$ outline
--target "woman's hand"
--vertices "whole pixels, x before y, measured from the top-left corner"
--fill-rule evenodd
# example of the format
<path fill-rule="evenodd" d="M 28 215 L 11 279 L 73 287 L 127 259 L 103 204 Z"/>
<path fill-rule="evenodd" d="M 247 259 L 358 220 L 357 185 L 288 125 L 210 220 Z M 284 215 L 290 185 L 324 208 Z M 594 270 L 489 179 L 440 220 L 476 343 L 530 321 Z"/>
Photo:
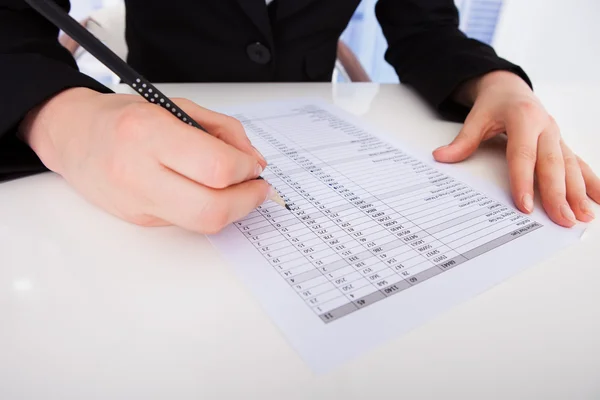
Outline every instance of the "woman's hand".
<path fill-rule="evenodd" d="M 585 162 L 575 155 L 562 139 L 557 124 L 547 112 L 527 84 L 517 75 L 504 71 L 496 71 L 467 83 L 457 92 L 456 99 L 461 103 L 473 106 L 466 120 L 463 128 L 451 144 L 439 148 L 432 153 L 437 161 L 449 163 L 462 161 L 471 155 L 478 147 L 481 142 L 505 132 L 508 138 L 507 153 L 511 190 L 515 204 L 521 211 L 529 213 L 533 210 L 534 182 L 535 177 L 539 187 L 543 206 L 548 215 L 555 223 L 567 227 L 573 227 L 577 221 L 588 222 L 594 219 L 590 198 L 600 203 L 600 180 Z"/>
<path fill-rule="evenodd" d="M 184 124 L 161 107 L 147 102 L 137 95 L 100 94 L 83 87 L 64 91 L 30 113 L 21 126 L 22 136 L 49 169 L 61 175 L 90 202 L 127 221 L 144 226 L 175 225 L 202 233 L 215 233 L 229 223 L 246 215 L 272 195 L 274 191 L 264 180 L 255 180 L 266 166 L 266 161 L 251 144 L 239 122 L 233 118 L 204 109 L 187 100 L 173 99 L 177 104 L 208 130 L 210 134 Z"/>

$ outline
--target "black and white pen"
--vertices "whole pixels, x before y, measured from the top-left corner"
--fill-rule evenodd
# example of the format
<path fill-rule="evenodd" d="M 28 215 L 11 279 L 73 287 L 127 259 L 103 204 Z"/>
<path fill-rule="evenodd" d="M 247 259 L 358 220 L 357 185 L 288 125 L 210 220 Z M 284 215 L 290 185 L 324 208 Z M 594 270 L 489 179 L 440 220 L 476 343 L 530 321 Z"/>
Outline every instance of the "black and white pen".
<path fill-rule="evenodd" d="M 148 101 L 162 107 L 186 124 L 207 132 L 204 128 L 187 114 L 171 100 L 132 68 L 123 60 L 90 32 L 75 20 L 52 0 L 25 0 L 29 5 L 66 34 L 113 72 L 126 84 Z M 291 209 L 278 194 L 274 201 L 289 210 Z"/>

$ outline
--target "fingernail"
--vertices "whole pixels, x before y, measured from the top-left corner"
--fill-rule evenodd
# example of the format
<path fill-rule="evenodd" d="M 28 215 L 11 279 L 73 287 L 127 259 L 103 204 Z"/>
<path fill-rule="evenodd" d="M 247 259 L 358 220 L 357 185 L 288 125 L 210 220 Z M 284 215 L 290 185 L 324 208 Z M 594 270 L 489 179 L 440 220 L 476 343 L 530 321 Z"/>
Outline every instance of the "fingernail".
<path fill-rule="evenodd" d="M 437 148 L 435 151 L 438 151 L 449 147 L 449 145 L 444 145 L 442 146 Z"/>
<path fill-rule="evenodd" d="M 580 207 L 581 211 L 592 218 L 595 218 L 595 215 L 591 207 L 591 203 L 589 200 L 585 199 L 580 202 Z"/>
<path fill-rule="evenodd" d="M 266 164 L 267 163 L 265 157 L 261 154 L 257 148 L 253 146 L 254 151 L 259 159 Z"/>
<path fill-rule="evenodd" d="M 256 177 L 260 176 L 260 175 L 263 171 L 263 167 L 259 164 L 257 164 L 255 168 L 255 175 Z"/>
<path fill-rule="evenodd" d="M 571 222 L 576 223 L 576 218 L 573 212 L 569 206 L 570 205 L 565 204 L 560 207 L 560 210 L 563 217 Z"/>
<path fill-rule="evenodd" d="M 270 200 L 274 200 L 277 196 L 277 193 L 274 187 L 273 186 L 269 186 L 269 190 L 265 199 L 264 202 L 266 202 Z"/>
<path fill-rule="evenodd" d="M 524 208 L 525 208 L 527 212 L 532 212 L 534 207 L 533 200 L 532 196 L 529 194 L 525 194 L 522 199 L 522 204 Z"/>

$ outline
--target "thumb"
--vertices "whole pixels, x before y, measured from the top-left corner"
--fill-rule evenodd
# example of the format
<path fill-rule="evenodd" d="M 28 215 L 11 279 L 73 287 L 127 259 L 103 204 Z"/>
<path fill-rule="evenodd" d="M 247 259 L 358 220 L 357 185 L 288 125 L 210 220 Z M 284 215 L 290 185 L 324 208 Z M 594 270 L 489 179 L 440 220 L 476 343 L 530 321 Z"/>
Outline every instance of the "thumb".
<path fill-rule="evenodd" d="M 432 153 L 436 161 L 446 163 L 451 163 L 463 161 L 475 152 L 482 140 L 484 132 L 485 119 L 479 114 L 470 113 L 466 120 L 463 127 L 457 136 L 449 145 L 441 146 Z"/>

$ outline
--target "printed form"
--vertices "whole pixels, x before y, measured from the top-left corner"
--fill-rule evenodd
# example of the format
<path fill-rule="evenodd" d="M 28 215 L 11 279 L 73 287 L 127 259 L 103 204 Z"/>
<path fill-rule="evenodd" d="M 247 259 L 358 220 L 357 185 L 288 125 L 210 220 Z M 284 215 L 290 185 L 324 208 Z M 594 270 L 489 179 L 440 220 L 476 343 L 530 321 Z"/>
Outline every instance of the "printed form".
<path fill-rule="evenodd" d="M 474 296 L 579 239 L 584 228 L 566 229 L 556 226 L 541 211 L 529 216 L 514 208 L 508 195 L 494 187 L 484 187 L 468 177 L 459 178 L 449 173 L 451 166 L 432 164 L 414 156 L 401 145 L 393 144 L 355 117 L 325 102 L 299 99 L 292 101 L 258 104 L 224 110 L 242 122 L 250 139 L 270 163 L 262 176 L 276 188 L 291 208 L 291 212 L 272 202 L 266 203 L 209 239 L 229 261 L 300 356 L 317 372 L 323 372 L 413 328 L 455 305 Z"/>

